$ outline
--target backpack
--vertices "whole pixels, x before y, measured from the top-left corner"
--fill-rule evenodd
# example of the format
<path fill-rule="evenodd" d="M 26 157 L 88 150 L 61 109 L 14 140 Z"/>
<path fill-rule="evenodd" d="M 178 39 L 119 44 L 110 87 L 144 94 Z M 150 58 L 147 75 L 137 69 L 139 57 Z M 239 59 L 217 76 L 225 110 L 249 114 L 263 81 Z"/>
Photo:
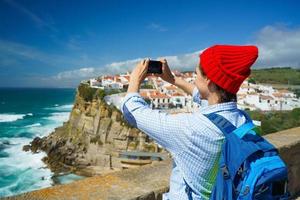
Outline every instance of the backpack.
<path fill-rule="evenodd" d="M 287 190 L 288 173 L 286 165 L 280 157 L 276 148 L 262 137 L 257 134 L 255 130 L 256 127 L 249 116 L 245 111 L 239 110 L 246 117 L 246 121 L 244 124 L 237 128 L 230 122 L 222 116 L 216 113 L 212 113 L 204 115 L 222 131 L 225 137 L 219 162 L 219 168 L 215 184 L 210 199 L 215 200 L 230 200 L 235 199 L 239 200 L 260 199 L 266 200 L 273 199 L 284 200 L 289 198 L 289 193 Z"/>

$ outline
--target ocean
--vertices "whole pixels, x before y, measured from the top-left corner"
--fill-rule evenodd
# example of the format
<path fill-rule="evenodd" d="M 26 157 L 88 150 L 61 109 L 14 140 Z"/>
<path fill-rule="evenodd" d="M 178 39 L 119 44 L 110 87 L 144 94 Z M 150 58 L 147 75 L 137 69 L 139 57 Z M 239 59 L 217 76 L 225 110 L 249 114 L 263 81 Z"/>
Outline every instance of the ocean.
<path fill-rule="evenodd" d="M 0 197 L 15 195 L 25 192 L 52 186 L 54 183 L 52 179 L 52 173 L 41 160 L 46 154 L 42 152 L 35 154 L 22 151 L 23 145 L 29 144 L 30 141 L 37 136 L 42 137 L 47 135 L 53 131 L 56 127 L 61 126 L 64 122 L 68 120 L 75 96 L 76 89 L 52 89 L 32 88 L 28 89 L 20 88 L 0 88 Z M 63 176 L 58 179 L 62 184 L 83 178 L 73 174 Z"/>

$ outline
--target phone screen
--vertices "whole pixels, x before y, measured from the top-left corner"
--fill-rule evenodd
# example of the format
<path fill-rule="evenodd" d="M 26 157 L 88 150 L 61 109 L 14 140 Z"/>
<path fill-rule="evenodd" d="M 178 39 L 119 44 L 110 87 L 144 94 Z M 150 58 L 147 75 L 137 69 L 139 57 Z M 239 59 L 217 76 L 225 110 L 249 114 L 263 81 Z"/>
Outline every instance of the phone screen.
<path fill-rule="evenodd" d="M 158 61 L 150 60 L 149 63 L 149 65 L 147 73 L 153 73 L 162 74 L 162 62 Z"/>

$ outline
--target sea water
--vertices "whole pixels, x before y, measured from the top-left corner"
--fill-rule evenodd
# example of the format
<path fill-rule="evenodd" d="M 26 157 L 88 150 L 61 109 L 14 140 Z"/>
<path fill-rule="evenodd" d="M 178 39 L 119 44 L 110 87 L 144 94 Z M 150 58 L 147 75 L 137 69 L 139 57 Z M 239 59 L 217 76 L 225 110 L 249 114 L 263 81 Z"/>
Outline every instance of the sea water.
<path fill-rule="evenodd" d="M 20 88 L 0 88 L 0 197 L 15 195 L 25 192 L 47 187 L 53 185 L 52 173 L 41 160 L 46 155 L 43 152 L 34 154 L 30 152 L 25 152 L 22 150 L 23 146 L 29 144 L 33 138 L 46 136 L 53 131 L 56 127 L 61 126 L 64 122 L 68 120 L 70 112 L 72 108 L 76 90 L 74 89 L 40 89 L 32 88 L 28 89 Z M 75 175 L 67 175 L 64 182 L 64 176 L 59 179 L 63 183 L 70 182 L 82 178 Z"/>

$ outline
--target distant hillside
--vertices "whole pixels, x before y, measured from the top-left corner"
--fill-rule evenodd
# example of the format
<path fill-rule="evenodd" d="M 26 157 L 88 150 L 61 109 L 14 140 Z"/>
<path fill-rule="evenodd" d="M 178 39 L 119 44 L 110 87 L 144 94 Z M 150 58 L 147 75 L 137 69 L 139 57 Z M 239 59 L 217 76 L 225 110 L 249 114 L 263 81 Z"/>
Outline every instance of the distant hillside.
<path fill-rule="evenodd" d="M 255 81 L 256 83 L 260 83 L 279 84 L 300 85 L 300 69 L 295 69 L 287 67 L 285 68 L 278 68 L 260 69 L 256 69 L 252 70 L 250 79 L 251 81 Z"/>

